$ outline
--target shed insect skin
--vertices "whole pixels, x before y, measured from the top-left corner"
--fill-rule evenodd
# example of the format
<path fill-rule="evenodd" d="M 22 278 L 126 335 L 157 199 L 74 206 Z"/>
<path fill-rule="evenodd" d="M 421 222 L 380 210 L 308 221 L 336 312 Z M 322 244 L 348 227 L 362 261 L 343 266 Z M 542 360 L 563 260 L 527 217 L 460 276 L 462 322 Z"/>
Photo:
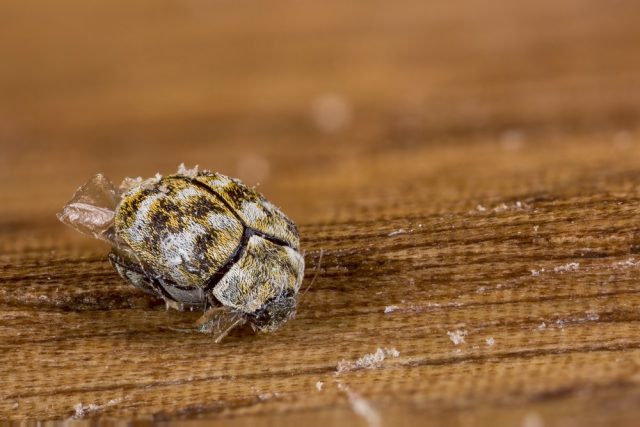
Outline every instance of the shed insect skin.
<path fill-rule="evenodd" d="M 300 252 L 298 231 L 294 223 L 261 195 L 238 180 L 208 171 L 186 170 L 181 166 L 177 174 L 145 180 L 129 180 L 113 209 L 113 220 L 109 227 L 101 223 L 101 231 L 90 234 L 113 244 L 109 260 L 121 277 L 143 291 L 161 297 L 169 307 L 180 310 L 201 309 L 206 311 L 197 324 L 199 331 L 215 334 L 218 342 L 234 327 L 247 322 L 258 332 L 273 332 L 294 316 L 297 305 L 297 295 L 304 275 L 304 259 Z M 104 176 L 98 175 L 82 187 L 59 216 L 62 221 L 87 234 L 86 223 L 73 223 L 78 216 L 65 211 L 82 198 L 92 182 L 100 184 L 99 191 L 105 191 Z"/>

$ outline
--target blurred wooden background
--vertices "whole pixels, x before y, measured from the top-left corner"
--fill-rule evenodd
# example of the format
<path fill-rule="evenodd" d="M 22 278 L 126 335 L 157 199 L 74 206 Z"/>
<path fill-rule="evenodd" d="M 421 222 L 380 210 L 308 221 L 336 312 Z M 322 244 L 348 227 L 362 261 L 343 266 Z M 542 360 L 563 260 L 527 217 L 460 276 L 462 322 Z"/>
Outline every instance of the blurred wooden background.
<path fill-rule="evenodd" d="M 640 4 L 635 0 L 450 1 L 358 2 L 164 0 L 136 1 L 3 0 L 0 6 L 0 418 L 17 419 L 99 418 L 148 421 L 194 419 L 239 426 L 265 421 L 278 425 L 504 425 L 525 426 L 636 425 L 640 412 L 640 239 L 637 216 L 640 205 Z M 318 270 L 318 279 L 302 300 L 297 318 L 272 336 L 239 331 L 217 346 L 207 336 L 175 332 L 169 328 L 189 325 L 199 314 L 170 311 L 122 282 L 106 261 L 107 248 L 60 225 L 53 216 L 83 181 L 100 170 L 118 182 L 123 177 L 173 172 L 181 161 L 216 170 L 256 185 L 300 225 L 308 266 L 306 284 Z M 336 373 L 339 361 L 354 361 L 380 348 L 398 350 L 372 369 Z"/>

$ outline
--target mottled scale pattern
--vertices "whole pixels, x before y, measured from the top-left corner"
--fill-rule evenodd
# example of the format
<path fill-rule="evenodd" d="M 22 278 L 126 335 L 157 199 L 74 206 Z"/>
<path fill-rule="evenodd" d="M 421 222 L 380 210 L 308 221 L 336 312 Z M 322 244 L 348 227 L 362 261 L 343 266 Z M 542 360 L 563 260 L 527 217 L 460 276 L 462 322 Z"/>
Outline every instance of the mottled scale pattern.
<path fill-rule="evenodd" d="M 247 226 L 284 242 L 293 249 L 299 250 L 299 233 L 294 223 L 290 220 L 275 206 L 254 190 L 244 185 L 241 181 L 216 173 L 203 173 L 194 178 L 209 187 L 224 199 L 228 205 L 232 207 Z"/>
<path fill-rule="evenodd" d="M 171 176 L 152 184 L 133 188 L 123 195 L 122 200 L 117 209 L 115 223 L 117 235 L 132 248 L 146 272 L 173 282 L 179 286 L 187 288 L 200 287 L 231 258 L 237 249 L 242 237 L 244 228 L 241 223 L 221 200 L 205 188 L 197 187 L 187 178 L 179 176 Z"/>
<path fill-rule="evenodd" d="M 298 252 L 289 247 L 278 245 L 254 234 L 249 240 L 242 257 L 233 266 L 215 287 L 213 291 L 215 298 L 225 305 L 247 313 L 252 313 L 259 309 L 270 299 L 279 295 L 288 290 L 296 294 L 302 281 L 304 266 L 304 259 Z"/>

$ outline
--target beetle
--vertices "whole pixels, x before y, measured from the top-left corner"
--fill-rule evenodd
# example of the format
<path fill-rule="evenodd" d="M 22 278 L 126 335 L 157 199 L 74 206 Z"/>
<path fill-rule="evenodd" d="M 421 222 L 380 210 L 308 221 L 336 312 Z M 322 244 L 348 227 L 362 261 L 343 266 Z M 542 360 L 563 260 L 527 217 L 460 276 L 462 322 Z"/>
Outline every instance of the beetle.
<path fill-rule="evenodd" d="M 138 288 L 162 298 L 168 306 L 179 310 L 204 308 L 206 313 L 197 321 L 200 331 L 216 334 L 216 341 L 220 341 L 233 327 L 249 322 L 256 331 L 273 332 L 295 315 L 297 296 L 304 274 L 304 259 L 300 251 L 299 230 L 289 218 L 260 194 L 238 180 L 208 170 L 186 169 L 182 164 L 177 173 L 169 176 L 124 181 L 118 192 L 103 175 L 97 175 L 78 191 L 58 216 L 60 220 L 75 228 L 111 243 L 110 261 L 120 276 Z"/>

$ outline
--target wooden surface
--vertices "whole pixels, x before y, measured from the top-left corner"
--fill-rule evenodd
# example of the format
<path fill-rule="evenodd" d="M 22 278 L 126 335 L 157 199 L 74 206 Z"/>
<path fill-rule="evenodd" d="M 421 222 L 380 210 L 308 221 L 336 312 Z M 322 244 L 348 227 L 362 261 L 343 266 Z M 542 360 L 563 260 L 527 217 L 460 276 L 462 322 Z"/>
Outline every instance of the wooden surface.
<path fill-rule="evenodd" d="M 330 2 L 72 1 L 3 0 L 0 9 L 0 417 L 14 419 L 100 418 L 148 421 L 206 419 L 218 425 L 254 425 L 258 420 L 276 425 L 502 425 L 527 426 L 636 425 L 640 412 L 640 234 L 637 227 L 640 204 L 640 34 L 638 1 L 550 0 L 523 2 L 484 1 Z M 273 335 L 237 331 L 218 346 L 207 336 L 173 331 L 194 321 L 200 314 L 171 311 L 122 282 L 106 261 L 106 246 L 77 234 L 56 221 L 54 214 L 84 180 L 97 171 L 114 178 L 172 172 L 180 162 L 211 168 L 255 184 L 300 225 L 308 268 L 304 288 L 318 271 L 318 279 L 301 300 L 297 318 Z M 336 373 L 340 361 L 354 361 L 380 348 L 398 350 L 373 368 Z"/>

